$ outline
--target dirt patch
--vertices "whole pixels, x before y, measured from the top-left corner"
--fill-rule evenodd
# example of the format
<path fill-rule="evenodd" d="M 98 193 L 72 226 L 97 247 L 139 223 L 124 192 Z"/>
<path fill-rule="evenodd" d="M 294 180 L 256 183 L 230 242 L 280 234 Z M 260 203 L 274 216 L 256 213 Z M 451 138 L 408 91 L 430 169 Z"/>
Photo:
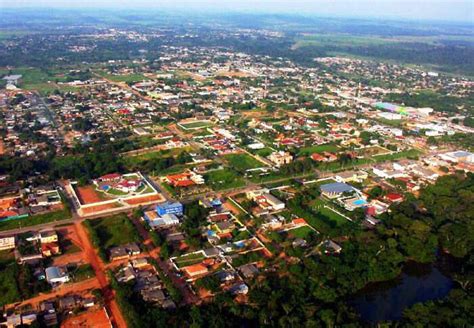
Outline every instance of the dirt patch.
<path fill-rule="evenodd" d="M 130 205 L 135 205 L 143 203 L 151 202 L 155 202 L 154 201 L 160 202 L 165 200 L 163 196 L 161 194 L 157 194 L 153 195 L 129 199 L 123 201 Z"/>
<path fill-rule="evenodd" d="M 64 321 L 61 325 L 62 328 L 71 328 L 84 327 L 109 328 L 111 327 L 111 323 L 104 307 L 102 309 L 95 311 L 88 311 L 76 316 L 70 317 Z"/>
<path fill-rule="evenodd" d="M 84 186 L 80 187 L 74 187 L 77 195 L 81 204 L 88 204 L 97 203 L 103 201 L 103 200 L 100 196 L 100 194 L 96 191 L 94 186 Z"/>

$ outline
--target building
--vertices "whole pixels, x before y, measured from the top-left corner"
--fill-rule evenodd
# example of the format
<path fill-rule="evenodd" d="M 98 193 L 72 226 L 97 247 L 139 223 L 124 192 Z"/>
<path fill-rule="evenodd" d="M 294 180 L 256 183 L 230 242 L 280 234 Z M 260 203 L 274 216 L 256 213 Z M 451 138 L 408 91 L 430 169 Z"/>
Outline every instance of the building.
<path fill-rule="evenodd" d="M 14 249 L 15 247 L 15 237 L 13 236 L 9 237 L 4 237 L 0 238 L 0 251 L 5 250 Z"/>
<path fill-rule="evenodd" d="M 344 193 L 346 193 L 354 191 L 355 189 L 351 186 L 345 183 L 339 182 L 335 182 L 337 183 L 332 183 L 321 185 L 320 188 L 323 195 L 328 197 L 331 198 L 336 198 L 340 196 Z"/>
<path fill-rule="evenodd" d="M 203 275 L 208 273 L 208 268 L 204 265 L 202 263 L 198 263 L 193 265 L 187 266 L 183 268 L 182 269 L 186 275 L 190 278 L 194 278 L 198 276 Z"/>
<path fill-rule="evenodd" d="M 53 266 L 52 266 L 45 269 L 47 283 L 54 284 L 64 283 L 69 281 L 69 277 L 65 269 L 59 267 Z"/>
<path fill-rule="evenodd" d="M 43 256 L 48 257 L 58 254 L 61 252 L 58 243 L 53 242 L 51 243 L 42 243 L 41 246 L 41 252 Z"/>
<path fill-rule="evenodd" d="M 45 231 L 41 231 L 39 234 L 39 239 L 41 243 L 41 244 L 56 243 L 58 242 L 58 236 L 55 230 L 47 230 Z"/>
<path fill-rule="evenodd" d="M 449 152 L 444 154 L 440 154 L 439 156 L 440 158 L 449 162 L 460 163 L 458 162 L 470 163 L 474 163 L 474 154 L 470 152 L 464 151 L 456 151 L 452 152 Z"/>
<path fill-rule="evenodd" d="M 165 202 L 167 203 L 160 204 L 156 206 L 156 210 L 159 215 L 162 216 L 166 214 L 174 214 L 180 216 L 184 215 L 183 214 L 184 209 L 183 204 L 182 204 L 178 202 L 170 203 L 172 202 Z"/>
<path fill-rule="evenodd" d="M 18 85 L 20 83 L 22 76 L 23 75 L 10 75 L 3 77 L 3 80 L 5 80 L 8 86 L 9 85 Z"/>
<path fill-rule="evenodd" d="M 288 152 L 280 151 L 278 152 L 274 152 L 267 157 L 268 159 L 278 167 L 291 163 L 293 159 L 293 156 Z"/>

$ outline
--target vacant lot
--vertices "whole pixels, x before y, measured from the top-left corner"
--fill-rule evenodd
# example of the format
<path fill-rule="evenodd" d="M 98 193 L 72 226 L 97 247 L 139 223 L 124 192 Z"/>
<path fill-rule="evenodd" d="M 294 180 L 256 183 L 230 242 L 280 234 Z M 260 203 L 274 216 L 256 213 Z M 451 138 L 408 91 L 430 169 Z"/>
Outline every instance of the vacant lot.
<path fill-rule="evenodd" d="M 69 209 L 65 208 L 65 209 L 42 214 L 35 215 L 15 220 L 0 222 L 0 231 L 6 230 L 10 230 L 24 227 L 31 226 L 53 222 L 58 221 L 66 220 L 71 218 L 71 214 Z"/>
<path fill-rule="evenodd" d="M 322 144 L 324 145 L 319 145 L 301 148 L 298 153 L 298 156 L 309 156 L 314 153 L 333 152 L 337 152 L 339 149 L 336 145 L 332 144 Z"/>
<path fill-rule="evenodd" d="M 295 238 L 301 238 L 305 239 L 306 238 L 312 233 L 314 233 L 314 230 L 307 226 L 303 226 L 289 231 L 288 232 L 289 235 Z"/>
<path fill-rule="evenodd" d="M 194 253 L 196 254 L 191 254 L 185 255 L 175 259 L 174 261 L 179 268 L 199 263 L 206 258 L 200 253 Z"/>
<path fill-rule="evenodd" d="M 74 186 L 74 188 L 79 199 L 82 205 L 83 204 L 88 204 L 97 203 L 105 200 L 104 194 L 97 191 L 95 186 L 91 185 L 87 186 L 83 186 L 79 187 Z"/>
<path fill-rule="evenodd" d="M 208 185 L 215 190 L 222 190 L 234 188 L 238 188 L 244 186 L 245 184 L 244 180 L 235 172 L 231 170 L 227 169 L 212 171 L 204 175 Z"/>
<path fill-rule="evenodd" d="M 122 245 L 131 242 L 139 242 L 140 238 L 133 224 L 125 214 L 121 214 L 101 219 L 89 220 L 83 222 L 89 230 L 94 245 L 102 250 L 105 250 L 111 247 Z"/>
<path fill-rule="evenodd" d="M 225 155 L 224 157 L 227 161 L 231 167 L 239 171 L 244 171 L 265 166 L 264 164 L 247 154 L 243 153 L 239 154 L 233 154 Z"/>
<path fill-rule="evenodd" d="M 178 125 L 186 130 L 199 129 L 207 128 L 208 127 L 212 126 L 212 123 L 209 121 L 189 121 L 191 122 L 187 122 L 179 123 Z"/>

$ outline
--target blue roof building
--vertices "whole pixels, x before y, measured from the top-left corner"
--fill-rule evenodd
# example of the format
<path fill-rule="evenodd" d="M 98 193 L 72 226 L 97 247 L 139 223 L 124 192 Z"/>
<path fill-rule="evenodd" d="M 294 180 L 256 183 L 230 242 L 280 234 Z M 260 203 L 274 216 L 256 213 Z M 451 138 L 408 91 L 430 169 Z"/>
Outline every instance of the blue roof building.
<path fill-rule="evenodd" d="M 325 195 L 329 197 L 336 197 L 345 192 L 351 192 L 355 190 L 355 188 L 345 183 L 337 182 L 333 183 L 331 183 L 322 185 L 320 186 L 321 192 Z"/>
<path fill-rule="evenodd" d="M 159 215 L 162 216 L 166 214 L 174 214 L 180 216 L 184 215 L 183 214 L 184 210 L 183 204 L 179 202 L 170 203 L 172 202 L 165 202 L 167 203 L 160 204 L 156 206 L 156 210 Z"/>

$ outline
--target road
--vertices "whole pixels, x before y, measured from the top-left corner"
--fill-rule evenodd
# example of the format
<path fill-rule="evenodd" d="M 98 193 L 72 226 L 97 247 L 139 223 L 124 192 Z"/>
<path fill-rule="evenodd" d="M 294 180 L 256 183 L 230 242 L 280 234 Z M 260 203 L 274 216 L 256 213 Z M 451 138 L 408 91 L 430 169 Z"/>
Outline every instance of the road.
<path fill-rule="evenodd" d="M 126 322 L 115 299 L 114 293 L 106 277 L 106 269 L 104 264 L 96 252 L 84 227 L 80 222 L 76 221 L 75 226 L 78 238 L 82 245 L 85 257 L 90 264 L 94 271 L 103 295 L 104 297 L 105 305 L 110 315 L 110 319 L 114 326 L 118 328 L 126 328 L 127 326 Z"/>

